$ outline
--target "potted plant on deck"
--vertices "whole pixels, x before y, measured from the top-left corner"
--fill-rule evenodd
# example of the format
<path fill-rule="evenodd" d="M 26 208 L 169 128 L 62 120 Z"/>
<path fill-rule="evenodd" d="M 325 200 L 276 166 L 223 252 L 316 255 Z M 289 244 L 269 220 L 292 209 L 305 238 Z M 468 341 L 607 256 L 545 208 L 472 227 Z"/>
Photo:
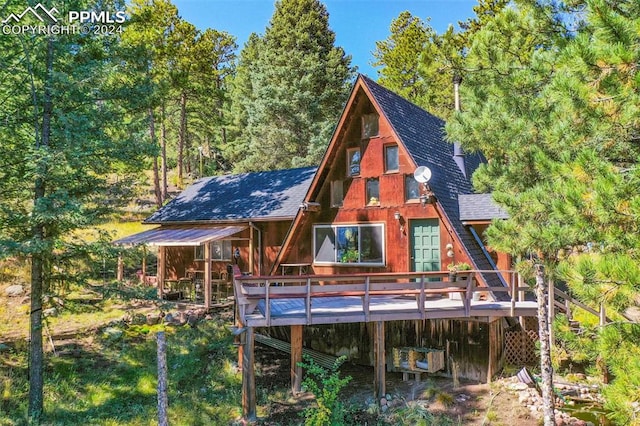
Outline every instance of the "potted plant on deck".
<path fill-rule="evenodd" d="M 455 263 L 451 262 L 447 267 L 449 272 L 449 281 L 453 282 L 457 280 L 457 273 L 460 271 L 465 271 L 470 270 L 472 269 L 470 265 L 468 263 L 464 262 L 459 262 Z"/>

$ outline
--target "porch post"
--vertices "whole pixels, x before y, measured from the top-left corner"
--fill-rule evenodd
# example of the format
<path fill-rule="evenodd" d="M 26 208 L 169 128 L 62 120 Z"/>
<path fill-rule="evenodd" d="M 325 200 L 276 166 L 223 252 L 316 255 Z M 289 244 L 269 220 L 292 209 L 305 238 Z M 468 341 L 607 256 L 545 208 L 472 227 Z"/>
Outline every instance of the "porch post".
<path fill-rule="evenodd" d="M 296 394 L 301 391 L 302 375 L 303 374 L 302 369 L 297 363 L 302 362 L 303 332 L 303 325 L 291 325 L 291 384 L 293 393 Z"/>
<path fill-rule="evenodd" d="M 254 328 L 249 326 L 241 336 L 244 343 L 242 363 L 242 402 L 243 418 L 250 421 L 254 421 L 256 418 L 256 395 L 255 384 L 254 361 Z"/>
<path fill-rule="evenodd" d="M 212 288 L 211 287 L 211 256 L 210 243 L 205 241 L 204 246 L 204 301 L 205 309 L 209 309 L 211 305 Z"/>
<path fill-rule="evenodd" d="M 158 298 L 162 299 L 164 287 L 164 283 L 166 275 L 165 267 L 166 259 L 166 246 L 158 246 L 158 256 L 157 277 L 158 281 L 157 285 L 158 293 Z M 144 277 L 144 270 L 143 275 Z"/>
<path fill-rule="evenodd" d="M 385 331 L 384 322 L 380 321 L 375 322 L 374 333 L 374 390 L 378 405 L 380 403 L 380 399 L 384 397 L 386 393 L 385 374 Z"/>
<path fill-rule="evenodd" d="M 142 270 L 142 277 L 141 275 L 142 284 L 147 284 L 146 276 L 147 274 L 147 246 L 143 244 L 142 251 L 143 249 L 142 266 L 141 264 Z M 158 272 L 157 270 L 156 273 L 156 279 L 159 279 Z"/>
<path fill-rule="evenodd" d="M 256 273 L 254 270 L 254 233 L 253 229 L 250 225 L 249 228 L 249 272 L 252 274 Z M 257 272 L 257 275 L 260 275 L 260 272 Z"/>

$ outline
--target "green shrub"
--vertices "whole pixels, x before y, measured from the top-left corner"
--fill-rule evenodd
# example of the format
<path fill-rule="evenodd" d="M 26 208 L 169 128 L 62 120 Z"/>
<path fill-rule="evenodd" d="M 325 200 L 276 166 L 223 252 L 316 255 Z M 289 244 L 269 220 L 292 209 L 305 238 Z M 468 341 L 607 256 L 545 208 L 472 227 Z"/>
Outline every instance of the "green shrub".
<path fill-rule="evenodd" d="M 350 376 L 340 378 L 339 366 L 347 359 L 344 356 L 337 359 L 332 367 L 328 370 L 316 364 L 311 357 L 304 356 L 306 363 L 299 363 L 299 365 L 305 369 L 306 374 L 302 384 L 304 388 L 315 396 L 316 402 L 316 406 L 308 408 L 304 412 L 306 426 L 336 426 L 345 424 L 346 409 L 342 403 L 337 399 L 340 392 L 351 380 Z"/>

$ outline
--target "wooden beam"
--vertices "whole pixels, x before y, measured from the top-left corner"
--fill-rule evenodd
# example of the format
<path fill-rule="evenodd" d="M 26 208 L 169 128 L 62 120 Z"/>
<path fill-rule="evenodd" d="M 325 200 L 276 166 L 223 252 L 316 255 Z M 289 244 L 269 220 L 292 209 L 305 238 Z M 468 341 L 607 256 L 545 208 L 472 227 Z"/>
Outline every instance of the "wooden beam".
<path fill-rule="evenodd" d="M 242 376 L 242 401 L 243 419 L 250 421 L 256 421 L 256 400 L 255 377 L 255 356 L 254 352 L 255 348 L 254 333 L 253 327 L 248 327 L 246 331 L 241 335 L 243 343 Z"/>
<path fill-rule="evenodd" d="M 123 261 L 122 254 L 119 254 L 117 260 L 117 270 L 116 279 L 119 283 L 123 281 L 124 273 L 124 265 Z"/>
<path fill-rule="evenodd" d="M 253 229 L 250 225 L 249 230 L 249 271 L 251 274 L 255 274 L 259 275 L 261 271 L 255 271 L 254 268 L 254 234 Z"/>
<path fill-rule="evenodd" d="M 386 363 L 385 358 L 385 331 L 384 322 L 380 321 L 375 322 L 374 331 L 374 390 L 376 399 L 379 404 L 380 399 L 384 397 L 386 393 L 385 372 Z"/>
<path fill-rule="evenodd" d="M 162 299 L 164 288 L 164 283 L 166 276 L 166 246 L 158 246 L 157 273 L 157 277 L 158 281 L 157 286 L 158 294 L 158 298 Z M 143 274 L 144 277 L 144 271 Z"/>
<path fill-rule="evenodd" d="M 491 384 L 494 368 L 493 369 L 494 356 L 494 345 L 496 337 L 494 330 L 495 328 L 495 324 L 489 323 L 488 332 L 489 336 L 488 353 L 487 379 L 487 383 Z"/>
<path fill-rule="evenodd" d="M 550 279 L 547 286 L 548 288 L 548 326 L 549 340 L 550 346 L 555 346 L 555 335 L 553 329 L 553 323 L 555 316 L 555 286 L 554 281 Z"/>
<path fill-rule="evenodd" d="M 212 289 L 211 286 L 211 246 L 209 242 L 205 242 L 204 245 L 204 301 L 205 309 L 209 309 L 211 306 Z"/>
<path fill-rule="evenodd" d="M 303 370 L 298 364 L 302 362 L 303 344 L 303 325 L 291 325 L 291 384 L 293 393 L 297 395 L 301 390 Z"/>

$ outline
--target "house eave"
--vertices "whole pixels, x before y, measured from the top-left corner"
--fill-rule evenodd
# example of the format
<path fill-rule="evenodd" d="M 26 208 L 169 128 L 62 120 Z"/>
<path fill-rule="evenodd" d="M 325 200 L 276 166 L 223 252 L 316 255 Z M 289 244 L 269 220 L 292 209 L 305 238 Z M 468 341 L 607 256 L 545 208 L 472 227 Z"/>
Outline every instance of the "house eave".
<path fill-rule="evenodd" d="M 292 221 L 296 216 L 277 216 L 279 217 L 247 218 L 230 219 L 220 220 L 208 220 L 186 221 L 143 221 L 142 223 L 146 225 L 153 225 L 176 226 L 182 225 L 186 226 L 205 225 L 223 225 L 244 223 L 244 224 L 260 222 L 288 221 Z"/>

